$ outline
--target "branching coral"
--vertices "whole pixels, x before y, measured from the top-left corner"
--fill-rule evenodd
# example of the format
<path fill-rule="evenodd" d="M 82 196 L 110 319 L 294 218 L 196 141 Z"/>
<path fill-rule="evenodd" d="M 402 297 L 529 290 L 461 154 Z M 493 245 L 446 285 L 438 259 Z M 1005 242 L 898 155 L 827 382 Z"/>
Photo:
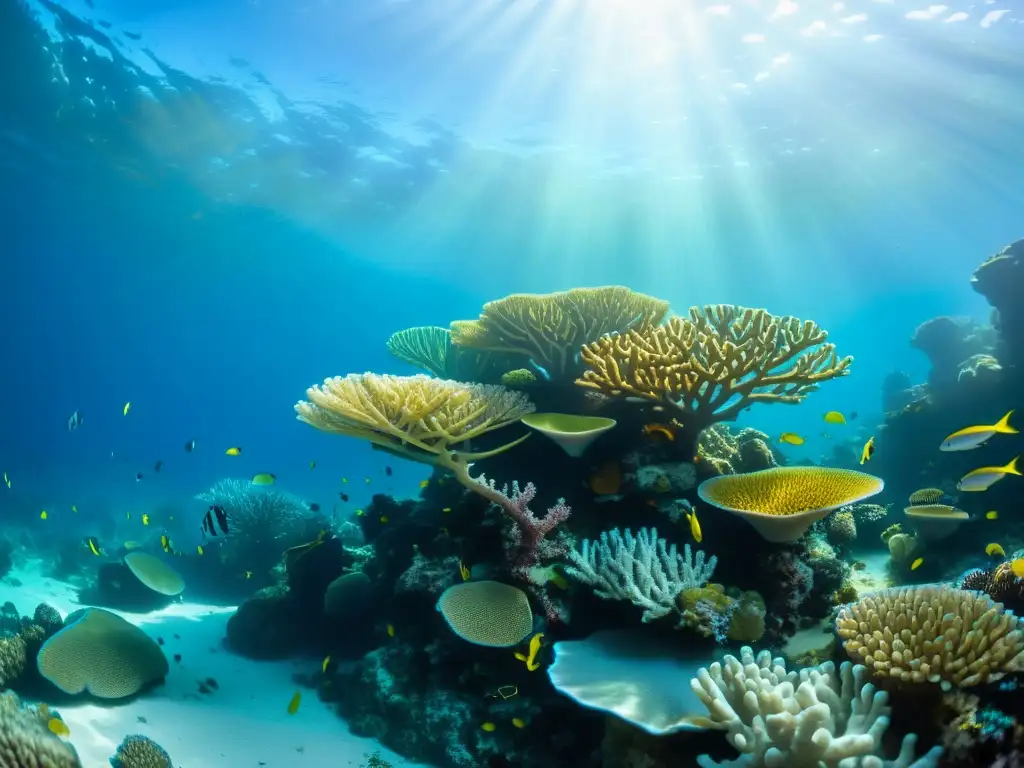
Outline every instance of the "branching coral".
<path fill-rule="evenodd" d="M 839 358 L 825 331 L 814 323 L 791 317 L 777 317 L 764 310 L 721 305 L 690 308 L 688 317 L 673 316 L 667 323 L 603 337 L 585 346 L 580 353 L 588 368 L 576 384 L 615 397 L 637 397 L 673 407 L 677 417 L 694 436 L 715 422 L 732 420 L 745 408 L 756 402 L 798 403 L 821 382 L 848 374 L 852 357 Z"/>
<path fill-rule="evenodd" d="M 565 570 L 570 577 L 593 587 L 596 596 L 610 600 L 627 600 L 644 609 L 642 620 L 648 622 L 682 609 L 676 600 L 684 590 L 702 587 L 709 582 L 718 560 L 713 556 L 705 561 L 705 553 L 699 550 L 693 555 L 687 543 L 681 556 L 674 544 L 669 546 L 665 540 L 658 537 L 655 529 L 640 528 L 635 537 L 628 528 L 623 534 L 618 529 L 602 532 L 599 541 L 583 540 L 579 549 L 569 552 L 569 558 L 573 565 Z"/>
<path fill-rule="evenodd" d="M 906 681 L 942 683 L 943 687 L 969 687 L 995 680 L 1024 668 L 1024 631 L 1017 617 L 982 593 L 939 586 L 929 585 L 915 588 L 886 590 L 843 607 L 836 620 L 837 631 L 851 657 L 863 662 L 874 674 Z"/>
<path fill-rule="evenodd" d="M 554 379 L 577 375 L 580 347 L 606 334 L 644 328 L 661 322 L 668 310 L 668 303 L 619 286 L 592 288 L 579 288 L 551 294 L 515 294 L 486 304 L 478 320 L 451 323 L 452 342 L 460 347 L 520 354 L 526 357 L 545 374 Z"/>

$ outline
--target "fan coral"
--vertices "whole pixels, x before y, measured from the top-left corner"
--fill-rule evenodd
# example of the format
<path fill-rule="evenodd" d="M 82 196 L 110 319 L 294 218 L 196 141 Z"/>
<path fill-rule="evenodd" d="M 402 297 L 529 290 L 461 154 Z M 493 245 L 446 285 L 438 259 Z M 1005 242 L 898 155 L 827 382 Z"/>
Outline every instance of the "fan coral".
<path fill-rule="evenodd" d="M 447 378 L 449 374 L 449 354 L 451 347 L 450 331 L 446 328 L 434 326 L 424 326 L 405 329 L 392 334 L 387 341 L 387 350 L 396 357 L 416 367 L 427 371 L 440 378 Z"/>
<path fill-rule="evenodd" d="M 915 682 L 938 682 L 944 687 L 968 687 L 999 679 L 1006 674 L 1024 669 L 1024 634 L 1017 617 L 982 593 L 939 586 L 927 585 L 914 588 L 886 590 L 843 607 L 836 620 L 837 631 L 851 657 L 862 660 L 873 674 Z"/>

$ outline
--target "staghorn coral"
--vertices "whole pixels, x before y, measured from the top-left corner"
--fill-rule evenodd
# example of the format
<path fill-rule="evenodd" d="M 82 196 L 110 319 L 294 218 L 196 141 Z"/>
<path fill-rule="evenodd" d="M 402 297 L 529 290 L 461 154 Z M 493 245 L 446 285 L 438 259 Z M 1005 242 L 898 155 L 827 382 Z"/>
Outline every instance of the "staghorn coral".
<path fill-rule="evenodd" d="M 707 708 L 712 720 L 726 731 L 726 740 L 741 753 L 740 759 L 722 764 L 703 754 L 696 760 L 702 768 L 719 765 L 784 766 L 791 768 L 836 768 L 855 764 L 867 768 L 932 768 L 943 752 L 937 747 L 915 761 L 916 735 L 905 735 L 896 761 L 883 761 L 882 742 L 890 723 L 887 692 L 874 690 L 865 667 L 844 662 L 837 673 L 832 661 L 798 672 L 786 670 L 784 658 L 772 658 L 768 651 L 757 653 L 745 645 L 739 659 L 730 655 L 706 668 L 701 668 L 691 683 L 692 690 Z"/>
<path fill-rule="evenodd" d="M 452 342 L 459 347 L 523 355 L 550 378 L 559 379 L 577 376 L 580 347 L 609 333 L 645 328 L 661 322 L 668 310 L 668 303 L 620 286 L 581 288 L 549 294 L 515 294 L 486 304 L 478 320 L 452 322 L 451 327 Z"/>
<path fill-rule="evenodd" d="M 993 681 L 1024 668 L 1024 628 L 1020 628 L 1018 618 L 982 593 L 932 585 L 885 590 L 842 608 L 836 620 L 837 631 L 851 657 L 863 662 L 876 675 L 907 681 L 941 683 L 943 687 L 968 687 Z"/>
<path fill-rule="evenodd" d="M 691 308 L 688 317 L 674 316 L 662 325 L 605 336 L 583 347 L 580 355 L 588 367 L 576 384 L 615 397 L 636 397 L 671 406 L 694 440 L 702 430 L 716 422 L 732 420 L 744 409 L 756 402 L 798 403 L 821 382 L 846 375 L 853 358 L 838 358 L 824 331 L 811 321 L 803 322 L 793 317 L 776 317 L 765 310 L 719 305 Z"/>
<path fill-rule="evenodd" d="M 73 746 L 54 735 L 47 727 L 47 722 L 52 715 L 46 705 L 23 707 L 15 694 L 11 692 L 0 693 L 0 768 L 83 768 Z"/>
<path fill-rule="evenodd" d="M 112 768 L 174 768 L 171 758 L 163 748 L 150 738 L 140 735 L 128 735 L 122 741 L 115 754 L 110 760 Z"/>

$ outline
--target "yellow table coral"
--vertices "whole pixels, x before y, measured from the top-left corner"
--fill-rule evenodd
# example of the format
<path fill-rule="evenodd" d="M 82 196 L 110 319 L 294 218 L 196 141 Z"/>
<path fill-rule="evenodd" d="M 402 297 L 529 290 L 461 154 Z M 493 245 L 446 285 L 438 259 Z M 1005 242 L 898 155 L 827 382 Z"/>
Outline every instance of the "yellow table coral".
<path fill-rule="evenodd" d="M 821 382 L 848 374 L 852 357 L 839 358 L 825 331 L 814 322 L 772 315 L 765 310 L 718 305 L 690 308 L 688 317 L 674 316 L 663 325 L 650 326 L 600 338 L 582 347 L 581 358 L 588 367 L 576 384 L 612 397 L 633 397 L 671 406 L 693 439 L 710 424 L 735 418 L 740 411 L 756 402 L 798 403 Z"/>
<path fill-rule="evenodd" d="M 645 328 L 661 322 L 668 311 L 669 303 L 620 286 L 607 286 L 594 288 L 578 288 L 550 294 L 514 294 L 486 304 L 478 320 L 458 321 L 451 323 L 451 340 L 458 347 L 519 354 L 528 358 L 553 379 L 576 375 L 580 350 L 583 345 L 609 333 Z"/>

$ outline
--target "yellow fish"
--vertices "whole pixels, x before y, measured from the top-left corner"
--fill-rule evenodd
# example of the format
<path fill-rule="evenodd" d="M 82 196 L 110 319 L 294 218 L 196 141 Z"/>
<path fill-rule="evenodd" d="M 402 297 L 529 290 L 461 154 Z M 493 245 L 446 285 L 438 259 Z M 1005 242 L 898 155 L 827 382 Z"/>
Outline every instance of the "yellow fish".
<path fill-rule="evenodd" d="M 85 539 L 86 546 L 94 556 L 99 556 L 103 553 L 101 549 L 96 538 L 90 536 Z"/>
<path fill-rule="evenodd" d="M 380 516 L 379 520 L 381 524 L 386 524 L 389 522 L 389 518 L 387 515 L 384 515 Z"/>
<path fill-rule="evenodd" d="M 496 730 L 496 725 L 492 722 L 488 721 L 481 724 L 480 729 L 486 732 L 492 732 Z"/>
<path fill-rule="evenodd" d="M 395 636 L 395 629 L 392 623 L 388 623 L 386 628 L 388 636 L 392 638 Z"/>
<path fill-rule="evenodd" d="M 287 709 L 288 715 L 294 715 L 298 710 L 300 706 L 301 700 L 301 692 L 296 691 L 292 697 L 288 705 Z"/>
<path fill-rule="evenodd" d="M 51 717 L 47 722 L 47 727 L 50 732 L 60 737 L 65 738 L 70 736 L 70 729 L 64 721 L 56 717 Z"/>
<path fill-rule="evenodd" d="M 985 553 L 989 556 L 1005 557 L 1005 551 L 1001 545 L 997 543 L 990 543 L 985 548 Z"/>
<path fill-rule="evenodd" d="M 421 480 L 419 483 L 419 487 L 422 489 L 428 487 L 429 483 L 429 479 L 424 479 L 426 480 Z"/>
<path fill-rule="evenodd" d="M 686 513 L 686 518 L 689 522 L 691 535 L 697 543 L 702 543 L 702 530 L 695 511 L 691 513 Z"/>
<path fill-rule="evenodd" d="M 920 567 L 924 563 L 924 558 L 920 557 L 912 562 L 910 569 L 913 571 Z"/>
<path fill-rule="evenodd" d="M 832 424 L 845 425 L 846 424 L 846 420 L 843 414 L 837 411 L 830 411 L 824 414 L 824 421 L 827 423 Z"/>
<path fill-rule="evenodd" d="M 998 511 L 992 510 L 985 514 L 986 519 L 991 520 L 998 520 Z"/>
<path fill-rule="evenodd" d="M 201 556 L 205 553 L 204 552 L 202 545 L 197 545 L 197 553 L 200 557 Z"/>
<path fill-rule="evenodd" d="M 7 473 L 5 472 L 4 471 L 3 478 L 5 483 L 10 490 L 11 485 L 12 485 Z"/>
<path fill-rule="evenodd" d="M 276 481 L 276 477 L 273 473 L 264 472 L 262 473 L 258 473 L 254 475 L 251 481 L 252 485 L 257 486 L 266 486 L 273 485 Z"/>
<path fill-rule="evenodd" d="M 148 526 L 149 522 L 149 516 L 147 513 L 143 513 L 142 517 L 141 518 L 142 523 L 144 526 Z"/>
<path fill-rule="evenodd" d="M 225 452 L 226 455 L 233 456 L 240 456 L 242 452 L 241 447 L 229 447 Z"/>
<path fill-rule="evenodd" d="M 324 659 L 322 663 L 322 674 L 326 674 L 329 665 L 332 658 L 328 655 Z"/>
<path fill-rule="evenodd" d="M 1020 457 L 1018 456 L 1002 467 L 991 466 L 978 468 L 966 474 L 959 482 L 957 486 L 958 490 L 965 492 L 977 492 L 984 491 L 1003 478 L 1008 475 L 1022 475 L 1017 466 Z"/>
<path fill-rule="evenodd" d="M 860 464 L 863 465 L 871 459 L 875 451 L 875 439 L 873 435 L 864 445 L 861 453 Z"/>
<path fill-rule="evenodd" d="M 951 434 L 944 439 L 939 448 L 940 451 L 958 451 L 971 450 L 983 446 L 994 434 L 1019 434 L 1018 430 L 1009 425 L 1009 419 L 1015 411 L 1011 410 L 994 425 L 978 425 L 966 427 Z"/>
<path fill-rule="evenodd" d="M 40 514 L 40 520 L 44 520 L 48 519 L 48 514 L 46 510 L 42 510 Z"/>
<path fill-rule="evenodd" d="M 779 442 L 796 446 L 800 446 L 805 443 L 805 439 L 796 433 L 788 432 L 783 432 L 779 438 Z"/>
<path fill-rule="evenodd" d="M 540 663 L 537 660 L 537 655 L 541 647 L 541 643 L 543 638 L 543 633 L 537 633 L 530 639 L 528 655 L 517 652 L 514 654 L 516 659 L 524 662 L 529 671 L 534 671 L 540 667 Z"/>
<path fill-rule="evenodd" d="M 71 510 L 73 513 L 77 513 L 78 511 L 77 505 L 76 504 L 72 504 L 71 506 Z"/>
<path fill-rule="evenodd" d="M 520 718 L 516 717 L 511 720 L 514 727 L 518 729 L 522 729 L 526 727 L 526 722 Z"/>
<path fill-rule="evenodd" d="M 471 573 L 470 569 L 465 566 L 464 563 L 460 560 L 458 565 L 460 574 L 463 581 L 467 581 L 471 578 Z"/>
<path fill-rule="evenodd" d="M 131 404 L 130 400 L 124 404 L 123 411 L 123 415 L 126 416 L 128 415 L 131 405 Z"/>
<path fill-rule="evenodd" d="M 1024 558 L 1017 558 L 1011 562 L 1010 567 L 1011 570 L 1014 575 L 1019 578 L 1024 578 Z"/>
<path fill-rule="evenodd" d="M 164 552 L 173 554 L 173 549 L 171 540 L 165 535 L 161 535 L 160 540 L 161 546 Z"/>
<path fill-rule="evenodd" d="M 442 509 L 443 514 L 444 513 L 450 513 L 452 512 L 452 508 L 450 507 L 446 507 Z"/>

